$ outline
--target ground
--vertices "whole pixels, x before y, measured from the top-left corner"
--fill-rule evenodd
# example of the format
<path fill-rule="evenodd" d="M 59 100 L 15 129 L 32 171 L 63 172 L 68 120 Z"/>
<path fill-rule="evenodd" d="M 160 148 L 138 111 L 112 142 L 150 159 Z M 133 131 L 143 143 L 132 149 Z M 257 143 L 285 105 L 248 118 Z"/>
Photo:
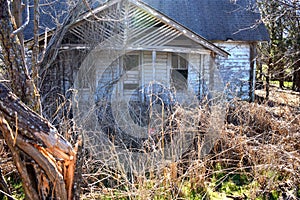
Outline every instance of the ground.
<path fill-rule="evenodd" d="M 228 108 L 227 117 L 227 122 L 211 154 L 205 158 L 194 158 L 184 165 L 178 161 L 165 166 L 156 171 L 150 171 L 143 176 L 132 177 L 130 181 L 126 175 L 115 169 L 109 169 L 104 167 L 101 161 L 90 160 L 86 159 L 84 167 L 83 199 L 204 199 L 245 199 L 300 199 L 300 193 L 300 120 L 300 93 L 287 90 L 282 90 L 277 87 L 271 87 L 269 101 L 264 103 L 265 91 L 261 90 L 256 91 L 258 103 L 235 102 L 233 107 Z M 24 199 L 21 188 L 17 173 L 3 140 L 0 139 L 0 167 L 16 199 Z"/>
<path fill-rule="evenodd" d="M 286 105 L 294 107 L 300 107 L 300 92 L 296 92 L 289 90 L 283 90 L 276 86 L 271 86 L 270 89 L 270 95 L 269 100 L 273 102 L 277 103 L 281 105 Z M 266 96 L 266 91 L 264 90 L 256 90 L 255 92 L 256 96 L 263 98 Z"/>

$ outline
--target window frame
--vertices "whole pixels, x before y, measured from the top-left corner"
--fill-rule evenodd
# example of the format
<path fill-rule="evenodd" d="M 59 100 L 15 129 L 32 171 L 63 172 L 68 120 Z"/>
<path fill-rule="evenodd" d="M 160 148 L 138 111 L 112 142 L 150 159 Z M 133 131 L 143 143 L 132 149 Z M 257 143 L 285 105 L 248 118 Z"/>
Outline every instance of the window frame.
<path fill-rule="evenodd" d="M 187 59 L 187 54 L 183 53 L 172 53 L 171 56 L 170 82 L 171 87 L 177 91 L 181 91 L 189 89 L 188 88 L 188 73 L 189 63 Z M 178 73 L 182 75 L 184 78 L 184 86 L 175 84 L 174 80 L 175 76 L 174 74 L 178 74 Z M 174 64 L 174 61 L 178 63 Z"/>

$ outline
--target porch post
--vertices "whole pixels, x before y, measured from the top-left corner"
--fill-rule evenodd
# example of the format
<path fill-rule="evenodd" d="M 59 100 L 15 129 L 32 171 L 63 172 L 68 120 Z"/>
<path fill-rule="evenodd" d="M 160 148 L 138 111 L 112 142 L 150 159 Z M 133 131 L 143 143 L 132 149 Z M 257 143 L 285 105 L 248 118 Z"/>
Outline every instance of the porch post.
<path fill-rule="evenodd" d="M 153 75 L 152 73 L 153 78 L 152 76 L 154 82 L 156 79 L 156 52 L 154 49 L 152 52 L 152 69 Z"/>

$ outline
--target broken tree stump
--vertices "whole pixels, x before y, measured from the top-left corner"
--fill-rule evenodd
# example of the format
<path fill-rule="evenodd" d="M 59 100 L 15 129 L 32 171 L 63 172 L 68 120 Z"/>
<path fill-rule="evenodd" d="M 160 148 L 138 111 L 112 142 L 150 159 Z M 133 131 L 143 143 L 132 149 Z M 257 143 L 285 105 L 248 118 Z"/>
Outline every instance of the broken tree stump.
<path fill-rule="evenodd" d="M 54 199 L 68 200 L 76 198 L 73 194 L 74 178 L 78 181 L 78 177 L 74 177 L 77 164 L 76 162 L 77 154 L 77 149 L 75 148 L 58 133 L 57 129 L 41 116 L 33 111 L 27 106 L 3 84 L 0 82 L 0 130 L 13 155 L 14 162 L 22 179 L 23 187 L 28 199 L 45 199 L 50 197 Z M 78 143 L 82 146 L 82 140 Z M 32 171 L 34 172 L 35 176 L 32 176 Z M 24 155 L 30 159 L 25 159 Z M 76 187 L 79 186 L 76 182 Z"/>

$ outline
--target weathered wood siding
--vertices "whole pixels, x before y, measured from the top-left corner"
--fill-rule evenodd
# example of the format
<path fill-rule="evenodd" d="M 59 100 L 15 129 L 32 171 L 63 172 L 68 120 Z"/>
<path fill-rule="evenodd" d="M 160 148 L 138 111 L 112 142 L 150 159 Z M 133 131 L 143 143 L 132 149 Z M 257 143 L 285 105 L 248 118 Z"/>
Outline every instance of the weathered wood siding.
<path fill-rule="evenodd" d="M 89 101 L 89 105 L 98 100 L 96 99 L 92 99 L 99 88 L 99 85 L 113 84 L 114 89 L 113 98 L 123 98 L 131 95 L 131 91 L 124 91 L 123 86 L 124 82 L 127 82 L 134 78 L 140 86 L 151 83 L 155 81 L 160 82 L 164 84 L 168 84 L 170 79 L 169 74 L 170 67 L 169 63 L 168 52 L 160 52 L 142 51 L 128 52 L 131 54 L 139 55 L 140 62 L 136 69 L 129 71 L 122 71 L 122 64 L 120 58 L 127 54 L 122 54 L 122 52 L 114 51 L 100 51 L 98 52 L 94 52 L 89 55 L 82 65 L 77 75 L 77 81 L 75 85 L 75 88 L 80 90 L 79 94 L 81 101 Z M 78 102 L 82 105 L 87 103 L 82 102 Z"/>
<path fill-rule="evenodd" d="M 131 81 L 134 77 L 140 87 L 154 82 L 158 82 L 169 88 L 171 87 L 171 61 L 172 53 L 168 52 L 152 51 L 139 51 L 129 52 L 129 54 L 139 55 L 139 66 L 133 71 L 121 72 L 122 64 L 120 59 L 123 55 L 117 51 L 100 51 L 92 54 L 86 59 L 78 73 L 77 82 L 74 87 L 80 90 L 79 92 L 80 106 L 85 108 L 91 106 L 97 99 L 97 94 L 95 97 L 99 85 L 105 85 L 110 83 L 114 84 L 113 94 L 112 98 L 119 99 L 131 97 L 130 96 L 135 89 L 124 91 L 123 84 L 127 81 Z M 215 94 L 224 90 L 224 86 L 222 79 L 214 61 L 210 54 L 203 54 L 191 53 L 186 55 L 185 59 L 188 61 L 188 72 L 187 87 L 186 91 L 177 91 L 177 95 L 180 96 L 186 97 L 188 93 L 194 97 L 201 98 L 207 95 L 214 96 Z"/>
<path fill-rule="evenodd" d="M 195 95 L 197 95 L 200 99 L 208 95 L 210 98 L 214 98 L 221 95 L 224 90 L 224 83 L 222 79 L 217 66 L 215 62 L 215 59 L 209 54 L 189 54 L 189 60 L 188 58 L 189 64 L 189 78 L 188 76 L 189 89 L 193 91 Z"/>
<path fill-rule="evenodd" d="M 250 79 L 250 69 L 251 71 L 250 62 L 250 44 L 243 42 L 216 42 L 215 44 L 229 52 L 231 55 L 226 59 L 217 56 L 216 63 L 219 67 L 219 69 L 223 79 L 227 86 L 226 91 L 227 97 L 230 99 L 236 97 L 238 97 L 244 100 L 250 100 L 250 87 L 252 83 Z"/>
<path fill-rule="evenodd" d="M 156 52 L 144 51 L 142 54 L 142 65 L 141 63 L 142 71 L 143 75 L 142 80 L 143 85 L 146 84 L 150 83 L 154 81 L 165 83 L 169 83 L 168 71 L 170 67 L 170 65 L 168 68 L 168 54 L 165 52 Z"/>
<path fill-rule="evenodd" d="M 124 81 L 129 80 L 133 76 L 140 86 L 146 85 L 155 81 L 162 83 L 165 87 L 171 87 L 171 64 L 172 52 L 150 51 L 133 51 L 128 53 L 131 54 L 139 55 L 139 66 L 135 70 L 133 75 L 131 72 L 126 72 L 122 75 L 122 64 L 120 59 L 125 53 L 120 51 L 99 49 L 98 51 L 89 52 L 87 56 L 82 54 L 76 50 L 64 51 L 59 54 L 60 58 L 59 62 L 55 63 L 51 69 L 52 71 L 46 77 L 43 91 L 43 95 L 47 101 L 53 103 L 57 106 L 57 98 L 66 94 L 71 87 L 79 91 L 74 100 L 79 111 L 87 111 L 94 107 L 98 97 L 96 94 L 102 89 L 98 87 L 100 85 L 113 84 L 113 95 L 108 98 L 121 99 L 125 96 L 130 96 L 134 90 L 124 92 L 123 87 Z M 216 72 L 213 59 L 209 53 L 205 54 L 191 53 L 186 55 L 185 59 L 188 61 L 188 84 L 187 91 L 181 91 L 176 94 L 186 97 L 188 93 L 196 97 L 200 98 L 217 89 L 222 88 L 223 85 L 218 82 L 220 78 Z M 49 96 L 45 95 L 48 90 Z"/>

